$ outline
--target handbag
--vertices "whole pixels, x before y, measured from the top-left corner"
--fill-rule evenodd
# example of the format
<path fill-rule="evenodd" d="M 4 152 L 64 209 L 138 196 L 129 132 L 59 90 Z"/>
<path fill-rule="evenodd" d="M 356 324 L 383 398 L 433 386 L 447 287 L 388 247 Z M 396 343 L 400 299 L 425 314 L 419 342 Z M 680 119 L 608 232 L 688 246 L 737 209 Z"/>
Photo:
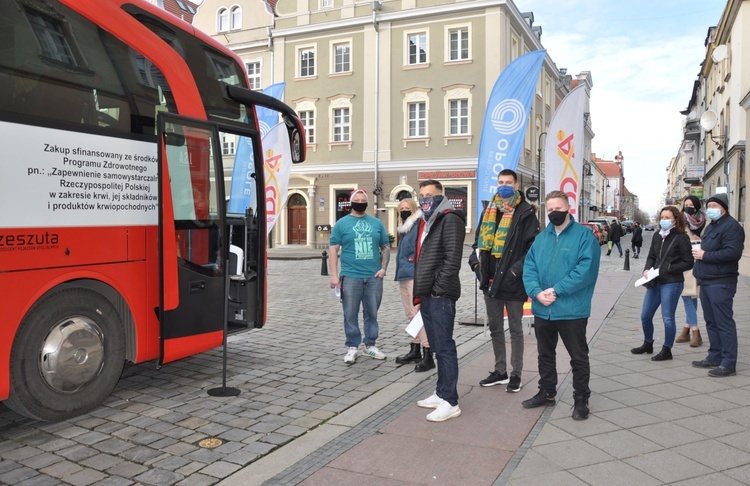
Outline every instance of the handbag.
<path fill-rule="evenodd" d="M 611 251 L 613 247 L 613 243 L 612 241 L 608 241 L 607 244 L 608 250 L 610 250 Z"/>
<path fill-rule="evenodd" d="M 699 295 L 699 285 L 697 284 L 697 280 L 693 274 L 692 269 L 684 272 L 684 286 L 683 291 L 681 295 L 693 298 L 697 298 Z"/>

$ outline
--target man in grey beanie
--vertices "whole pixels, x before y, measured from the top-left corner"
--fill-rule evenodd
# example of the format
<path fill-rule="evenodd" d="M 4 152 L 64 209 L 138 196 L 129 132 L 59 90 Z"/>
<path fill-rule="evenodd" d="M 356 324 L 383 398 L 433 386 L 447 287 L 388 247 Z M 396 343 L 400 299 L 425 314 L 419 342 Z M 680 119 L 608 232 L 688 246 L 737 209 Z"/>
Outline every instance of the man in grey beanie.
<path fill-rule="evenodd" d="M 744 229 L 728 212 L 728 197 L 724 192 L 708 198 L 706 215 L 711 221 L 702 234 L 701 247 L 692 249 L 695 260 L 693 271 L 700 287 L 700 298 L 710 345 L 707 357 L 700 361 L 693 361 L 692 366 L 700 368 L 709 368 L 708 377 L 725 377 L 735 375 L 736 369 L 738 342 L 736 326 L 733 316 L 733 299 L 736 292 L 738 277 L 738 265 L 744 246 Z"/>

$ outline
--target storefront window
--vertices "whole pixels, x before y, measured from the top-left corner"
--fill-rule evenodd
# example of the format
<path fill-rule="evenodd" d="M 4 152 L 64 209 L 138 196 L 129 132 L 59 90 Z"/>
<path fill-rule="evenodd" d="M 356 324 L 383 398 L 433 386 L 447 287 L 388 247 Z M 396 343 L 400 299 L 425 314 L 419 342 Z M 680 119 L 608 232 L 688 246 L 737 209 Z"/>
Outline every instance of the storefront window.
<path fill-rule="evenodd" d="M 349 214 L 351 210 L 350 203 L 350 196 L 351 190 L 347 189 L 343 190 L 336 190 L 336 221 Z"/>

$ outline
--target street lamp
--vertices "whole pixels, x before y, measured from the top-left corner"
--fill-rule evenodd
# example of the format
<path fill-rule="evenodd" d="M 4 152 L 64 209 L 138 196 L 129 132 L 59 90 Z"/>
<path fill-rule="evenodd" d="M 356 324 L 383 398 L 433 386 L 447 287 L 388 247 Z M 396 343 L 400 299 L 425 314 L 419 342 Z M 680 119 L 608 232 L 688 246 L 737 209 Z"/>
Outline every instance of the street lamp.
<path fill-rule="evenodd" d="M 538 176 L 540 188 L 540 193 L 541 191 L 542 183 L 541 174 L 541 155 L 542 149 L 541 140 L 543 135 L 547 135 L 547 132 L 543 132 L 539 134 L 538 139 L 538 158 L 537 156 L 538 164 Z"/>
<path fill-rule="evenodd" d="M 591 166 L 588 162 L 584 162 L 582 168 L 582 175 L 581 194 L 580 201 L 579 222 L 584 222 L 584 209 L 585 195 L 585 191 L 586 183 L 585 185 L 586 177 L 592 176 Z"/>

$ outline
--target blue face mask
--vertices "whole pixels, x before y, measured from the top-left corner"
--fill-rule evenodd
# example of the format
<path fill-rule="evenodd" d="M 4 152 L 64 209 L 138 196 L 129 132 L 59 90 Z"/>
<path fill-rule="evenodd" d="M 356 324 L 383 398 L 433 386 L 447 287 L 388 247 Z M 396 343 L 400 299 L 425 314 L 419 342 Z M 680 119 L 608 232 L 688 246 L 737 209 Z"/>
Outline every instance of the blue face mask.
<path fill-rule="evenodd" d="M 497 193 L 501 198 L 505 199 L 509 198 L 515 193 L 515 189 L 511 186 L 507 185 L 502 185 L 497 187 Z"/>
<path fill-rule="evenodd" d="M 718 220 L 721 216 L 721 210 L 718 208 L 708 208 L 706 211 L 706 216 L 710 219 L 714 221 Z"/>
<path fill-rule="evenodd" d="M 670 220 L 660 220 L 660 225 L 663 230 L 670 230 L 672 227 L 672 221 Z"/>

